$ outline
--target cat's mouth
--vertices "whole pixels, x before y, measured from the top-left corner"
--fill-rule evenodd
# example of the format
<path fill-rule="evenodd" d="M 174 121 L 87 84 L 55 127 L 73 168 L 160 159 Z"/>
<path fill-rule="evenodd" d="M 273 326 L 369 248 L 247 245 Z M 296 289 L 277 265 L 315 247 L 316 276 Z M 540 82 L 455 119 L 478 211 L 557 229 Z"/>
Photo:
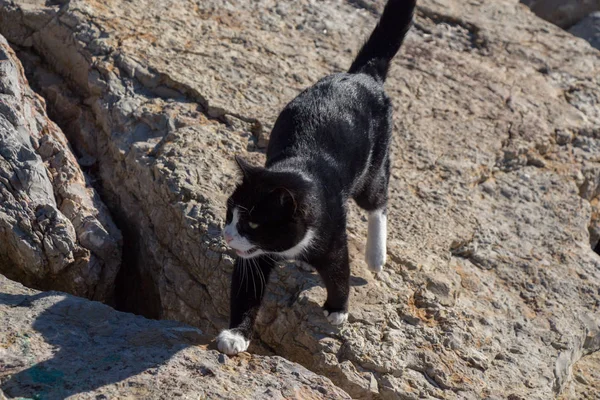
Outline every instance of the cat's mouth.
<path fill-rule="evenodd" d="M 256 246 L 245 251 L 237 250 L 236 249 L 236 253 L 240 256 L 247 256 L 251 255 L 260 249 Z"/>

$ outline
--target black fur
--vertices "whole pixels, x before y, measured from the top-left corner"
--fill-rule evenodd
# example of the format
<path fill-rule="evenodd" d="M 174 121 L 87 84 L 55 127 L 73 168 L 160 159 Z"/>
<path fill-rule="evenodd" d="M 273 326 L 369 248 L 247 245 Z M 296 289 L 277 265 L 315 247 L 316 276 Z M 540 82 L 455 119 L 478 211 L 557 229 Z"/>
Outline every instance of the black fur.
<path fill-rule="evenodd" d="M 390 62 L 399 49 L 412 21 L 415 0 L 389 0 L 378 24 L 347 73 L 335 74 L 324 78 L 303 92 L 286 106 L 277 119 L 270 137 L 265 167 L 251 166 L 238 159 L 244 178 L 228 201 L 227 223 L 231 223 L 233 207 L 244 210 L 237 225 L 238 231 L 254 245 L 267 253 L 248 260 L 237 258 L 231 288 L 231 328 L 250 338 L 254 321 L 264 292 L 264 286 L 274 265 L 273 257 L 297 244 L 309 230 L 313 230 L 315 238 L 307 250 L 297 257 L 315 267 L 322 278 L 327 290 L 327 299 L 323 307 L 327 312 L 347 311 L 350 273 L 346 229 L 346 203 L 351 197 L 365 210 L 385 209 L 390 170 L 389 151 L 392 129 L 392 105 L 383 88 Z M 249 224 L 259 224 L 253 229 Z"/>
<path fill-rule="evenodd" d="M 368 40 L 359 52 L 348 72 L 351 73 L 365 73 L 370 75 L 382 83 L 385 81 L 391 60 L 399 50 L 406 34 L 411 26 L 416 0 L 408 0 L 404 1 L 388 1 L 379 22 Z"/>

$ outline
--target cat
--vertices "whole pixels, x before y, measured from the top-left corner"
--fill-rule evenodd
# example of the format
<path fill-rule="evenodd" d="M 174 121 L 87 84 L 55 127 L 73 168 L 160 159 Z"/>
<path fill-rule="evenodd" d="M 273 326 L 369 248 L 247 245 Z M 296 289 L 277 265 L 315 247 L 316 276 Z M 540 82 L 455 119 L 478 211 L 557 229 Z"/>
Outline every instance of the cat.
<path fill-rule="evenodd" d="M 248 349 L 255 321 L 270 273 L 279 259 L 295 259 L 299 264 L 313 266 L 321 277 L 327 291 L 327 298 L 323 306 L 323 313 L 332 325 L 340 325 L 347 321 L 350 271 L 346 229 L 346 203 L 351 198 L 368 213 L 368 229 L 365 260 L 372 271 L 380 272 L 386 261 L 387 216 L 386 207 L 390 168 L 389 149 L 392 132 L 392 104 L 383 87 L 391 61 L 398 51 L 411 24 L 416 0 L 389 0 L 376 27 L 347 72 L 327 76 L 300 94 L 285 107 L 278 117 L 271 133 L 264 167 L 252 165 L 240 157 L 235 157 L 243 178 L 227 201 L 226 225 L 223 231 L 224 240 L 237 254 L 231 281 L 230 327 L 216 338 L 218 350 L 231 356 Z"/>

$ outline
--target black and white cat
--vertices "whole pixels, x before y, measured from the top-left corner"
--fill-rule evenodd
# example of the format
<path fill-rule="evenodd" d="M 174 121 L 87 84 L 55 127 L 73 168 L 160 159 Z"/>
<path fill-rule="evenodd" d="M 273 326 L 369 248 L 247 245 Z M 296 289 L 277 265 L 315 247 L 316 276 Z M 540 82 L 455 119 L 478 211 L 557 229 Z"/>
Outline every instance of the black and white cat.
<path fill-rule="evenodd" d="M 350 271 L 346 229 L 346 202 L 351 198 L 369 213 L 366 261 L 372 271 L 379 272 L 385 263 L 387 227 L 386 204 L 390 171 L 389 148 L 392 131 L 392 105 L 383 88 L 390 62 L 399 49 L 411 24 L 416 0 L 389 0 L 378 24 L 347 72 L 325 77 L 291 101 L 280 114 L 270 136 L 265 167 L 253 166 L 236 156 L 243 179 L 227 202 L 226 226 L 223 233 L 226 241 L 238 254 L 231 282 L 231 316 L 229 329 L 222 331 L 217 338 L 218 350 L 230 355 L 245 351 L 249 345 L 255 319 L 271 272 L 277 260 L 290 259 L 313 266 L 321 276 L 327 291 L 327 299 L 323 306 L 324 314 L 333 326 L 347 322 Z"/>

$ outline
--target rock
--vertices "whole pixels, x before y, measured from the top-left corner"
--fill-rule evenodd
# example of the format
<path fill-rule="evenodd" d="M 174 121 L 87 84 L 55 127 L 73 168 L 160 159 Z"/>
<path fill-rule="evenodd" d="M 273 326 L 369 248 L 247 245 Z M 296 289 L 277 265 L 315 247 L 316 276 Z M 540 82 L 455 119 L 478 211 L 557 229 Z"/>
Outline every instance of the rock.
<path fill-rule="evenodd" d="M 44 101 L 29 88 L 20 63 L 4 38 L 0 36 L 0 272 L 33 287 L 62 290 L 81 296 L 104 301 L 113 301 L 114 283 L 121 261 L 121 234 L 114 224 L 105 206 L 86 180 L 62 132 L 46 115 Z"/>
<path fill-rule="evenodd" d="M 578 399 L 593 400 L 595 394 L 600 393 L 600 372 L 598 368 L 600 361 L 600 352 L 595 353 L 582 359 L 573 366 L 574 381 L 569 390 L 565 392 L 564 398 L 571 398 Z"/>
<path fill-rule="evenodd" d="M 53 399 L 70 397 L 99 399 L 118 398 L 162 399 L 167 398 L 273 399 L 350 399 L 347 394 L 335 386 L 330 381 L 280 357 L 270 357 L 245 354 L 222 364 L 219 353 L 200 330 L 176 322 L 148 320 L 142 317 L 116 311 L 105 305 L 57 292 L 40 292 L 26 288 L 0 275 L 0 398 L 4 398 L 2 392 L 9 398 L 36 398 Z"/>
<path fill-rule="evenodd" d="M 558 130 L 554 133 L 556 133 L 556 140 L 557 144 L 561 145 L 565 145 L 571 143 L 573 137 L 572 133 L 567 131 L 562 130 Z"/>
<path fill-rule="evenodd" d="M 600 325 L 592 319 L 588 319 L 584 321 L 587 325 L 583 335 L 575 341 L 574 345 L 560 353 L 556 363 L 556 374 L 557 378 L 554 384 L 558 387 L 564 386 L 564 382 L 572 378 L 574 365 L 580 365 L 576 368 L 581 371 L 581 366 L 587 364 L 584 361 L 577 363 L 584 355 L 592 354 L 600 350 Z M 590 386 L 590 382 L 580 373 L 575 373 L 576 381 L 586 386 Z M 581 393 L 577 394 L 584 396 L 579 398 L 587 398 L 587 389 L 583 394 L 577 384 L 569 388 L 571 392 L 574 390 Z M 593 386 L 598 386 L 599 382 L 598 379 L 593 379 Z M 594 378 L 593 374 L 591 377 Z"/>
<path fill-rule="evenodd" d="M 450 282 L 444 277 L 430 276 L 426 276 L 427 281 L 426 286 L 429 291 L 436 297 L 440 304 L 447 306 L 453 306 L 455 303 L 455 295 L 454 284 Z"/>
<path fill-rule="evenodd" d="M 589 14 L 600 9 L 600 0 L 519 0 L 524 4 L 531 8 L 531 10 L 541 18 L 561 27 L 567 29 L 577 23 Z"/>
<path fill-rule="evenodd" d="M 593 207 L 600 146 L 600 85 L 598 52 L 511 1 L 421 1 L 414 26 L 393 66 L 386 87 L 396 109 L 389 215 L 388 264 L 377 277 L 371 275 L 363 261 L 366 227 L 362 213 L 350 204 L 349 229 L 352 282 L 349 322 L 339 329 L 330 326 L 319 310 L 326 295 L 318 276 L 285 264 L 273 275 L 251 351 L 274 352 L 328 377 L 354 398 L 496 398 L 549 399 L 570 391 L 576 384 L 568 370 L 594 356 L 586 350 L 560 356 L 569 349 L 583 349 L 589 320 L 597 317 L 600 259 L 590 246 L 589 228 L 598 221 Z M 229 276 L 234 260 L 219 237 L 226 199 L 238 179 L 232 156 L 240 153 L 257 163 L 265 160 L 261 148 L 280 108 L 301 90 L 327 73 L 345 70 L 374 25 L 383 1 L 278 1 L 230 2 L 211 0 L 197 3 L 139 0 L 118 3 L 75 0 L 60 2 L 0 0 L 0 31 L 16 47 L 35 87 L 47 98 L 54 117 L 103 189 L 101 194 L 124 228 L 124 303 L 147 315 L 189 323 L 212 335 L 228 325 Z M 582 391 L 593 396 L 590 384 Z M 226 366 L 238 358 L 223 359 Z"/>
<path fill-rule="evenodd" d="M 590 14 L 584 18 L 568 30 L 570 33 L 576 36 L 584 39 L 588 41 L 591 45 L 593 47 L 600 50 L 600 12 L 595 12 Z"/>

